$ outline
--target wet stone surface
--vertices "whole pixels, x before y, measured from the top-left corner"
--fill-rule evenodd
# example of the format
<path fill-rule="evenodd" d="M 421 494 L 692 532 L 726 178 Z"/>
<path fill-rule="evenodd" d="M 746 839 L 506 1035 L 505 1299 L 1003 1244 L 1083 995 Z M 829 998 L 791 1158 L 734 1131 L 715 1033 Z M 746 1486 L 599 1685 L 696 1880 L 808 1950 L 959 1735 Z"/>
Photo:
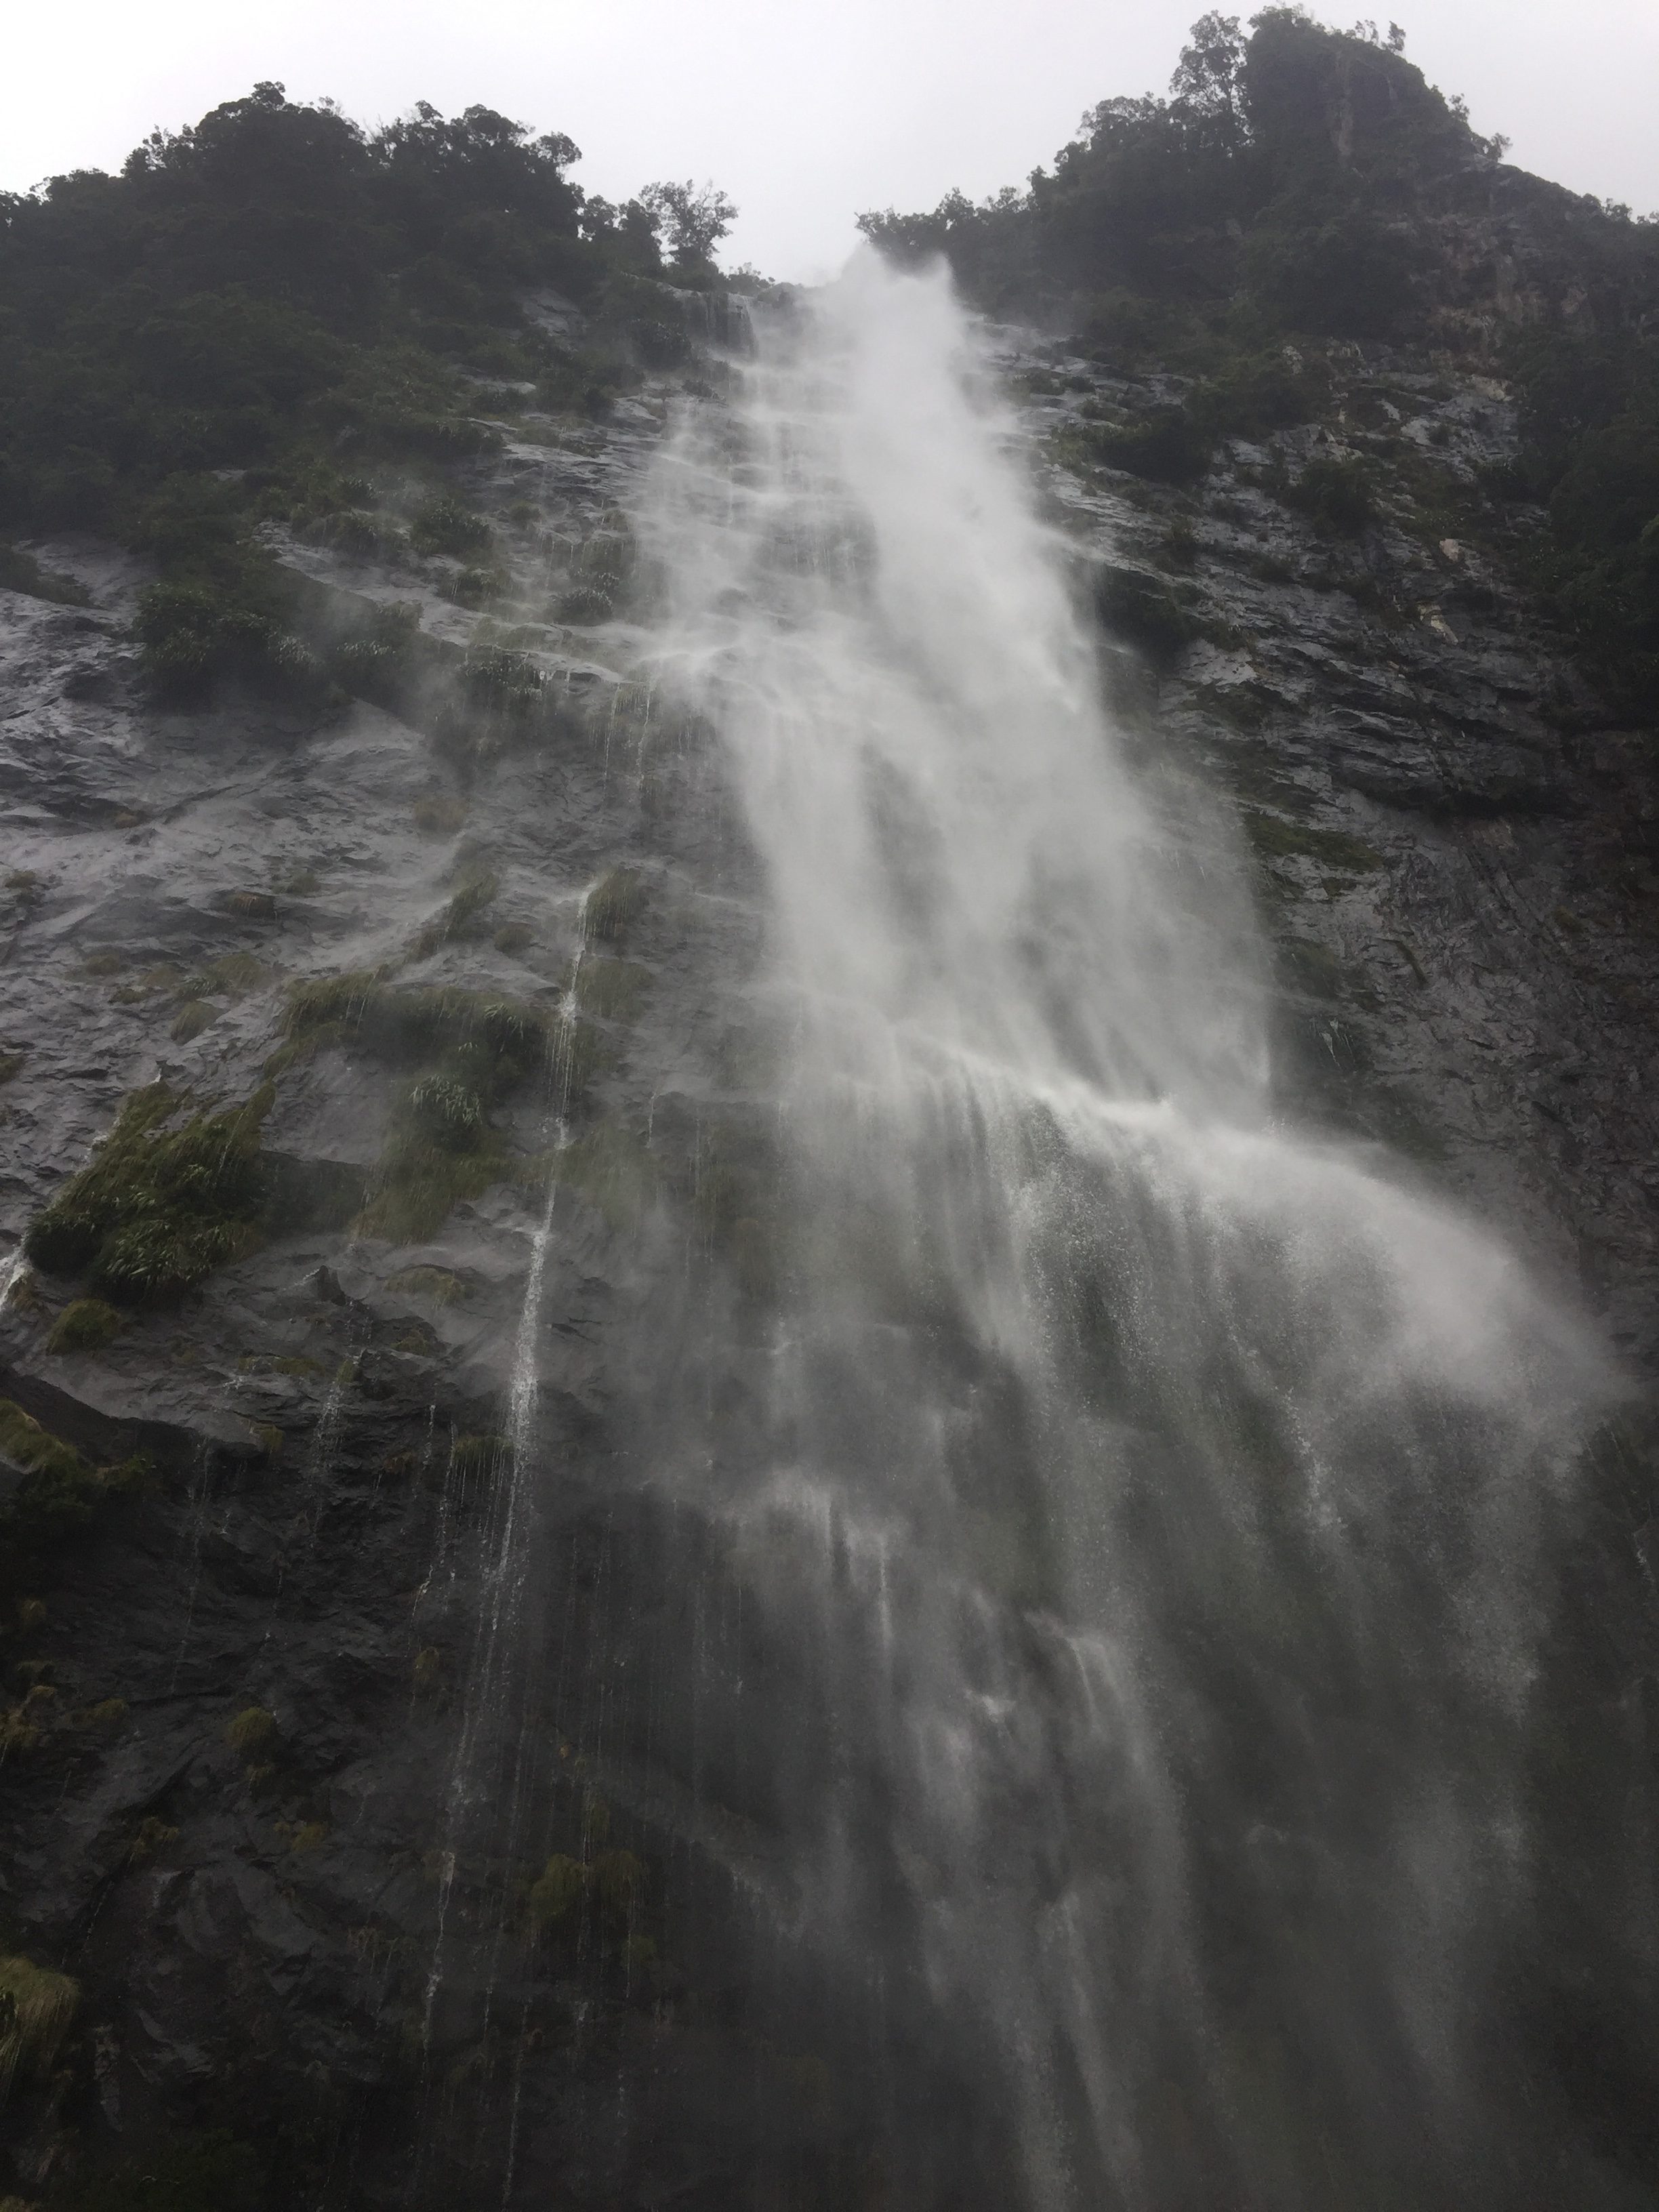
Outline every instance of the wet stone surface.
<path fill-rule="evenodd" d="M 93 2148 L 208 2119 L 285 2146 L 317 2203 L 473 2203 L 464 2179 L 514 2136 L 514 2203 L 727 2206 L 737 2175 L 773 2174 L 797 2203 L 889 2203 L 872 2167 L 855 2005 L 842 2018 L 781 1945 L 756 1972 L 754 1923 L 802 1916 L 744 1745 L 700 1738 L 684 1656 L 711 1638 L 742 1664 L 718 1563 L 688 1592 L 688 1534 L 641 1475 L 675 1454 L 741 1467 L 763 1350 L 747 1256 L 769 1170 L 769 1029 L 756 985 L 761 890 L 708 737 L 659 717 L 635 676 L 638 611 L 560 620 L 584 547 L 613 525 L 677 396 L 665 386 L 548 447 L 514 438 L 474 466 L 465 495 L 501 526 L 512 606 L 470 613 L 425 575 L 288 543 L 281 552 L 323 592 L 416 607 L 425 634 L 458 653 L 508 636 L 561 711 L 528 739 L 457 746 L 358 698 L 307 708 L 229 696 L 186 713 L 147 697 L 127 628 L 142 570 L 95 544 L 38 549 L 93 592 L 84 611 L 0 592 L 0 1392 L 98 1466 L 149 1458 L 7 1596 L 6 1699 L 36 1736 L 0 1764 L 0 1906 L 13 1944 L 82 1984 L 80 2069 L 19 2101 L 11 2179 L 27 2197 Z M 1503 1224 L 1537 1267 L 1585 1297 L 1636 1374 L 1656 1334 L 1653 990 L 1659 965 L 1659 842 L 1642 732 L 1620 729 L 1547 635 L 1500 554 L 1452 538 L 1399 490 L 1358 538 L 1323 538 L 1260 480 L 1376 416 L 1453 476 L 1505 455 L 1515 424 L 1499 389 L 1382 356 L 1343 367 L 1344 421 L 1230 447 L 1203 482 L 1179 493 L 1057 457 L 1055 441 L 1111 380 L 1065 349 L 1001 332 L 1002 367 L 1073 383 L 1023 403 L 1022 434 L 1085 590 L 1108 608 L 1102 660 L 1132 743 L 1170 793 L 1192 775 L 1228 794 L 1268 933 L 1285 1105 Z M 356 1229 L 422 1060 L 345 1030 L 276 1064 L 260 1146 L 274 1197 L 257 1243 L 173 1305 L 132 1309 L 101 1348 L 52 1351 L 53 1325 L 85 1285 L 21 1263 L 25 1230 L 146 1085 L 234 1103 L 266 1081 L 296 986 L 378 969 L 384 989 L 476 993 L 542 1024 L 542 1060 L 491 1103 L 503 1171 L 407 1242 Z M 532 1401 L 516 1414 L 535 1451 L 543 1545 L 516 1603 L 537 1628 L 535 1662 L 477 1718 L 507 1452 L 521 1314 L 544 1220 Z M 526 1899 L 550 1856 L 594 1858 L 598 1820 L 641 1869 L 531 1943 Z M 915 2057 L 915 2083 L 960 2152 L 963 2203 L 991 2189 L 948 2051 Z M 492 1857 L 466 1791 L 518 1791 L 509 1855 Z M 627 913 L 597 936 L 584 906 L 620 867 L 635 872 Z M 451 899 L 488 873 L 489 901 L 428 946 Z M 471 1976 L 433 1971 L 458 1926 L 473 1929 Z M 533 1744 L 510 1776 L 467 1733 Z M 271 1728 L 240 1748 L 226 1728 L 252 1710 Z M 544 1158 L 568 1140 L 549 1217 Z"/>

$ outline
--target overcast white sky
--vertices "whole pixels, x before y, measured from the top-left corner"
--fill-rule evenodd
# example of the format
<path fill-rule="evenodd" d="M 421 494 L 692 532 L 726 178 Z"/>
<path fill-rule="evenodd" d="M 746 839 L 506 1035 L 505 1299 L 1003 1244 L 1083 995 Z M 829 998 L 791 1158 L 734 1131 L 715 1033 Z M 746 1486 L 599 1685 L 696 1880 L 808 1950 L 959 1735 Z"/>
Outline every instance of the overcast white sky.
<path fill-rule="evenodd" d="M 360 120 L 386 120 L 422 97 L 450 112 L 477 101 L 574 138 L 586 155 L 576 179 L 614 199 L 657 178 L 714 179 L 743 210 L 724 257 L 796 280 L 829 273 L 853 244 L 852 216 L 866 206 L 929 207 L 953 184 L 977 198 L 1024 177 L 1072 136 L 1082 110 L 1109 94 L 1164 89 L 1185 31 L 1204 0 L 60 0 L 9 10 L 0 79 L 0 188 L 21 189 L 71 167 L 113 167 L 152 126 L 176 127 L 264 78 L 281 79 L 294 99 L 331 95 Z M 1391 0 L 1413 58 L 1446 93 L 1463 92 L 1477 129 L 1512 137 L 1511 159 L 1568 185 L 1651 211 L 1659 203 L 1659 0 Z M 1346 0 L 1323 19 L 1344 23 L 1360 0 Z"/>

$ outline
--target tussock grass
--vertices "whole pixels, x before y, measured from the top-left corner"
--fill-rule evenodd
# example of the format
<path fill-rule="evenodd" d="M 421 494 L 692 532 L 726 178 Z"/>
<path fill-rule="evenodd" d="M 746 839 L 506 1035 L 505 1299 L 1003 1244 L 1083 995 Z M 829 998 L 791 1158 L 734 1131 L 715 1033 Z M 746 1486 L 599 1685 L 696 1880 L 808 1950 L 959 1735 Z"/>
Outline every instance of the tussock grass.
<path fill-rule="evenodd" d="M 106 1302 L 94 1297 L 75 1300 L 64 1309 L 46 1340 L 47 1352 L 55 1354 L 100 1350 L 114 1340 L 122 1328 L 122 1316 Z"/>
<path fill-rule="evenodd" d="M 71 1978 L 40 1966 L 24 1956 L 0 1957 L 0 2100 L 3 2100 L 17 2075 L 42 2073 L 50 2069 L 72 2021 L 80 2001 L 79 1985 Z"/>
<path fill-rule="evenodd" d="M 258 1242 L 266 1184 L 259 1158 L 261 1125 L 275 1096 L 268 1083 L 242 1104 L 216 1111 L 160 1081 L 128 1096 L 112 1130 L 91 1160 L 38 1215 L 24 1238 L 28 1258 L 46 1273 L 86 1274 L 93 1289 L 123 1304 L 157 1304 L 176 1300 L 216 1267 L 250 1250 Z"/>

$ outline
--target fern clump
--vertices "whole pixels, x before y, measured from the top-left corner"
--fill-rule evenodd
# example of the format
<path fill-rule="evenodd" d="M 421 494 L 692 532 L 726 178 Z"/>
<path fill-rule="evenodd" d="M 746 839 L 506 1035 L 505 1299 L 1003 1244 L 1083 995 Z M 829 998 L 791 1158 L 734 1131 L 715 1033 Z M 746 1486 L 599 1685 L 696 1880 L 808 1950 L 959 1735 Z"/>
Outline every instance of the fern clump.
<path fill-rule="evenodd" d="M 260 1155 L 260 1127 L 274 1096 L 268 1084 L 244 1104 L 214 1113 L 159 1081 L 128 1097 L 110 1133 L 90 1162 L 36 1218 L 24 1239 L 27 1256 L 45 1273 L 61 1275 L 86 1274 L 93 1289 L 121 1304 L 159 1304 L 176 1299 L 217 1267 L 253 1249 L 266 1194 Z"/>
<path fill-rule="evenodd" d="M 96 1468 L 77 1449 L 50 1433 L 14 1401 L 0 1399 L 0 1458 L 23 1470 L 23 1478 L 0 1513 L 0 1583 L 10 1583 L 40 1564 L 40 1557 L 86 1531 L 105 1500 L 141 1486 L 150 1474 L 150 1462 L 143 1457 Z M 37 1600 L 27 1600 L 19 1607 L 19 1626 L 26 1632 L 46 1617 Z"/>
<path fill-rule="evenodd" d="M 75 1300 L 65 1308 L 46 1339 L 46 1349 L 50 1353 L 63 1354 L 77 1351 L 97 1351 L 112 1342 L 122 1327 L 121 1316 L 106 1302 L 94 1297 Z"/>
<path fill-rule="evenodd" d="M 422 1068 L 398 1106 L 366 1206 L 356 1224 L 359 1231 L 398 1243 L 421 1242 L 436 1233 L 454 1205 L 477 1197 L 512 1172 L 513 1157 L 489 1120 L 490 1111 L 519 1082 L 551 1066 L 555 1039 L 547 1015 L 533 1006 L 457 988 L 394 988 L 379 969 L 316 980 L 292 992 L 284 1020 L 290 1051 L 350 1047 L 382 1060 Z"/>
<path fill-rule="evenodd" d="M 69 1479 L 90 1469 L 77 1450 L 52 1436 L 12 1401 L 0 1399 L 0 1455 L 32 1473 L 40 1473 Z"/>

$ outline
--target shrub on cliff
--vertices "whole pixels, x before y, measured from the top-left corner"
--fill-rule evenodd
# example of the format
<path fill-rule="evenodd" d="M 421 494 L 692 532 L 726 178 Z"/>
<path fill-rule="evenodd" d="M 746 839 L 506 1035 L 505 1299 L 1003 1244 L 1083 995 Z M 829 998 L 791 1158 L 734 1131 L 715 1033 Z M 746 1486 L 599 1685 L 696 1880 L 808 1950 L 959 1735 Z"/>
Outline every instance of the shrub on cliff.
<path fill-rule="evenodd" d="M 1283 494 L 1287 503 L 1303 511 L 1321 531 L 1339 535 L 1357 536 L 1376 515 L 1370 470 L 1358 458 L 1321 455 L 1310 459 Z"/>
<path fill-rule="evenodd" d="M 70 1978 L 40 1966 L 23 1956 L 0 1958 L 0 2102 L 20 2072 L 44 2073 L 51 2067 L 80 2002 L 80 1986 Z"/>
<path fill-rule="evenodd" d="M 290 690 L 314 688 L 321 674 L 313 655 L 276 616 L 229 589 L 204 583 L 172 582 L 149 586 L 142 595 L 134 628 L 145 669 L 163 696 L 185 700 L 204 694 L 218 678 L 236 675 L 262 688 Z"/>
<path fill-rule="evenodd" d="M 1602 672 L 1637 712 L 1659 715 L 1659 344 L 1649 329 L 1606 319 L 1527 331 L 1510 347 L 1509 366 L 1522 400 L 1522 462 L 1515 489 L 1547 502 L 1551 537 L 1537 563 L 1541 581 Z M 1650 250 L 1648 239 L 1632 238 L 1632 254 Z"/>
<path fill-rule="evenodd" d="M 244 1104 L 213 1112 L 159 1081 L 127 1097 L 115 1124 L 90 1163 L 37 1215 L 24 1240 L 28 1257 L 47 1274 L 85 1274 L 93 1288 L 120 1304 L 161 1303 L 175 1299 L 219 1266 L 257 1243 L 266 1184 L 259 1158 L 259 1128 L 273 1097 L 268 1085 Z"/>
<path fill-rule="evenodd" d="M 661 230 L 685 256 L 684 281 L 713 277 L 705 255 L 731 213 L 720 193 L 661 186 L 653 210 L 588 204 L 567 174 L 578 149 L 480 106 L 448 118 L 428 104 L 372 135 L 332 108 L 289 101 L 281 85 L 264 82 L 181 131 L 152 133 L 115 176 L 79 172 L 0 203 L 0 532 L 105 529 L 155 559 L 161 578 L 140 620 L 150 672 L 177 697 L 199 694 L 226 672 L 283 685 L 313 679 L 252 537 L 276 477 L 380 458 L 440 467 L 498 443 L 465 368 L 539 383 L 553 404 L 596 410 L 629 377 L 620 363 L 561 345 L 528 318 L 520 295 L 539 286 L 603 306 L 607 287 L 662 276 Z M 371 486 L 329 510 L 349 514 L 332 539 L 372 550 Z M 34 573 L 19 558 L 9 570 L 32 589 Z M 665 321 L 659 352 L 681 333 Z"/>

